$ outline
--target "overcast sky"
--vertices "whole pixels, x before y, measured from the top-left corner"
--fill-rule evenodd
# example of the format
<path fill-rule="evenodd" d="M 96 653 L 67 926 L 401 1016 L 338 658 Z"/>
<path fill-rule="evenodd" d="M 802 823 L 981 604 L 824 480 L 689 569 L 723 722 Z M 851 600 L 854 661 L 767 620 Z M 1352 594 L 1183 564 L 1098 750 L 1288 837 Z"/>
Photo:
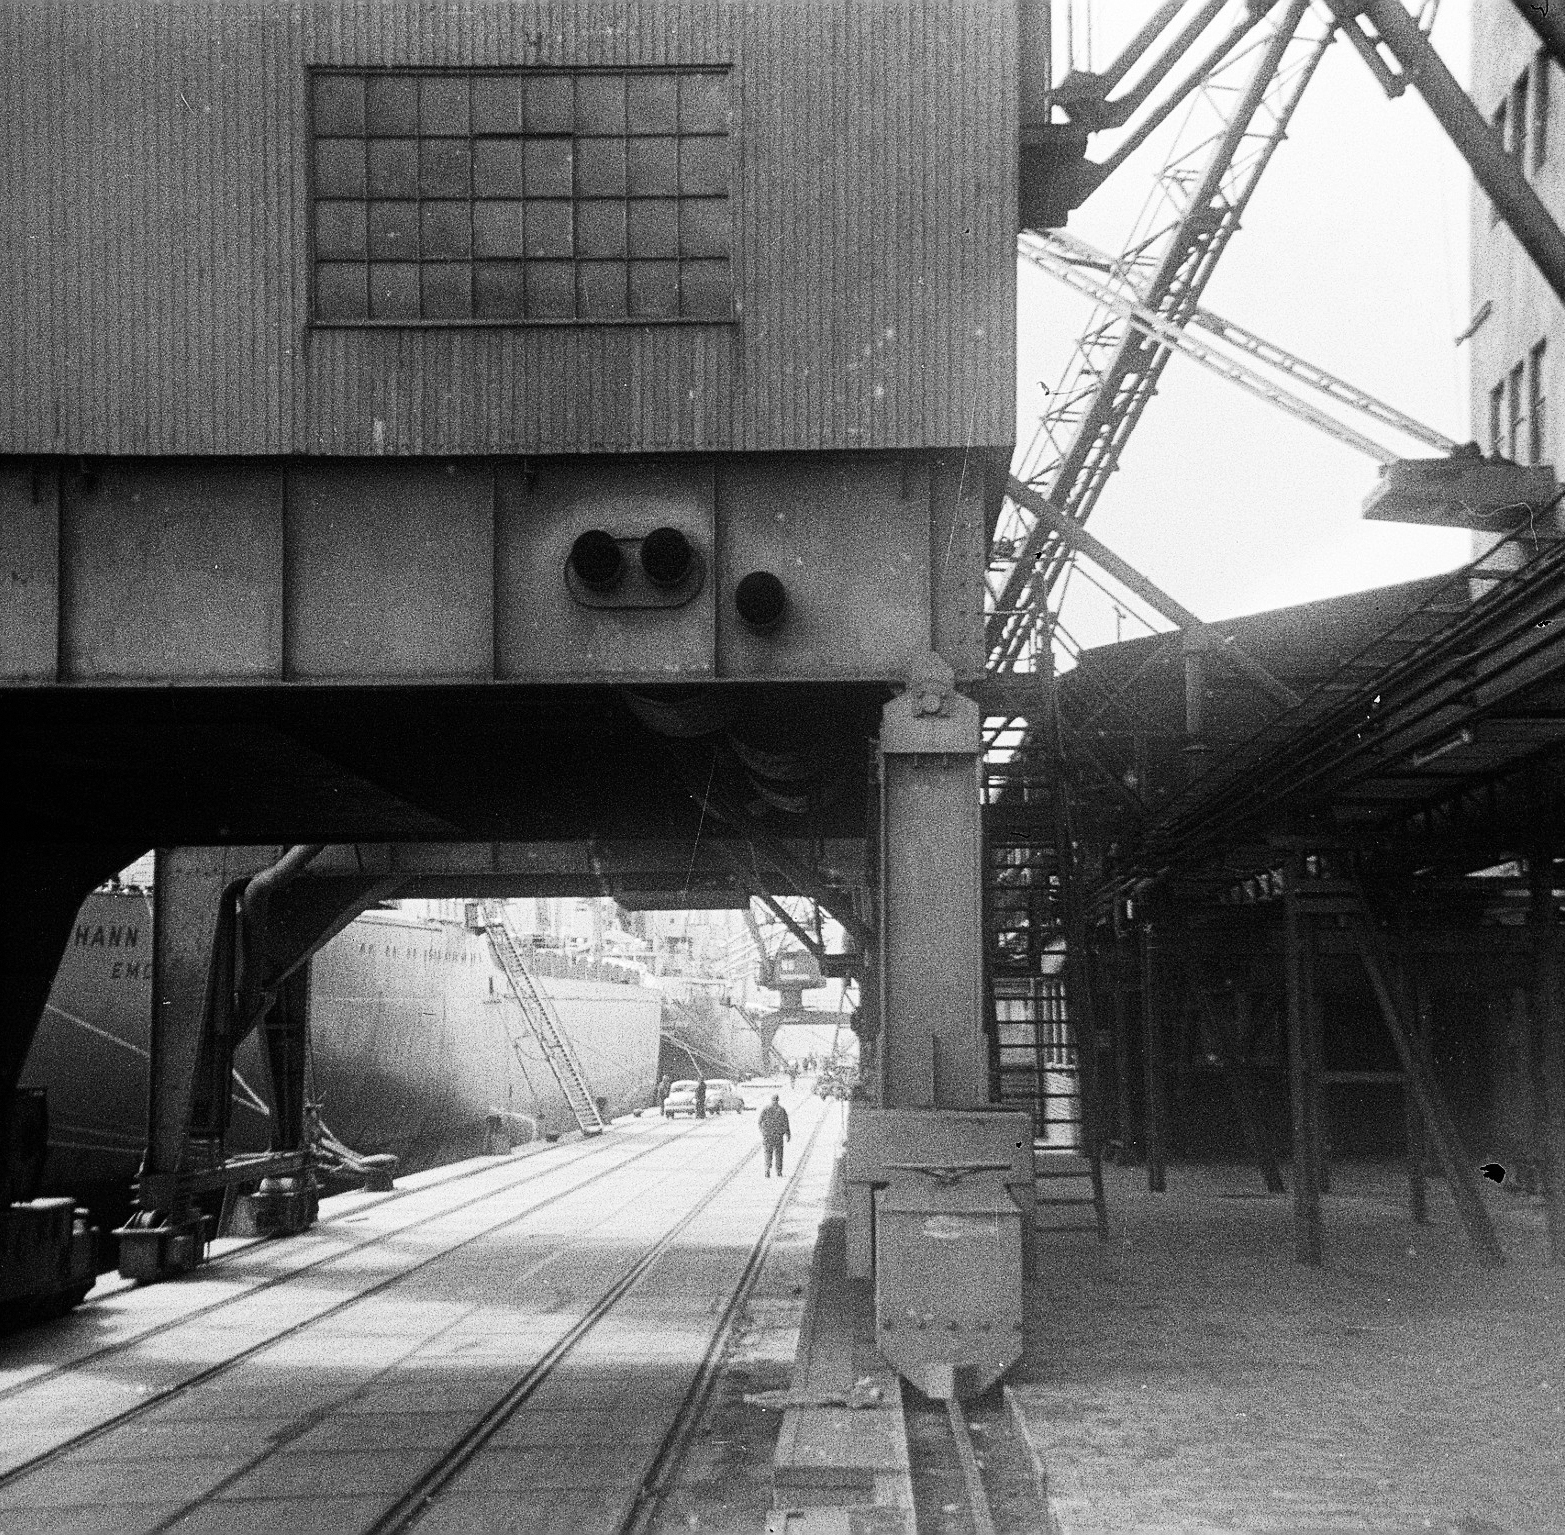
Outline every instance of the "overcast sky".
<path fill-rule="evenodd" d="M 1467 351 L 1452 344 L 1468 320 L 1467 169 L 1414 91 L 1388 101 L 1350 46 L 1338 40 L 1328 51 L 1204 296 L 1204 305 L 1352 381 L 1458 441 L 1468 440 Z M 1171 362 L 1092 518 L 1091 530 L 1205 619 L 1216 619 L 1426 575 L 1458 565 L 1467 557 L 1468 534 L 1361 521 L 1360 504 L 1377 479 L 1373 461 L 1177 356 Z M 1019 293 L 1019 439 L 1026 442 L 1044 398 L 1038 381 L 1056 382 L 1086 311 L 1051 278 L 1023 264 Z M 1119 249 L 1166 153 L 1166 141 L 1129 162 L 1070 220 L 1069 229 L 1105 249 Z M 1113 641 L 1116 623 L 1107 601 L 1077 584 L 1063 616 L 1084 645 Z M 1444 0 L 1433 36 L 1457 78 L 1468 80 L 1468 0 Z M 1096 65 L 1107 63 L 1111 32 L 1126 33 L 1151 11 L 1153 0 L 1095 0 Z M 1086 1 L 1075 0 L 1079 63 Z M 1130 620 L 1124 637 L 1147 632 Z"/>

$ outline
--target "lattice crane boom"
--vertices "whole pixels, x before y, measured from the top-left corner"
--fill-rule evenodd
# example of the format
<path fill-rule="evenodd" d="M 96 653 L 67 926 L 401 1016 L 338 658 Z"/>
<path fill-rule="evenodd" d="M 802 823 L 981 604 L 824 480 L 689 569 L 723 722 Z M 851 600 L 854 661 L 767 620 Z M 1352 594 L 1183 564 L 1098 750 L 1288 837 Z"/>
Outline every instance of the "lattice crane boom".
<path fill-rule="evenodd" d="M 1064 232 L 1024 233 L 1017 244 L 1020 256 L 1069 287 L 1127 318 L 1142 334 L 1186 356 L 1256 396 L 1382 464 L 1396 461 L 1398 454 L 1314 404 L 1301 390 L 1307 389 L 1442 453 L 1453 453 L 1456 442 L 1343 379 L 1211 311 L 1197 308 L 1183 329 L 1166 321 L 1140 303 L 1127 287 L 1116 285 L 1106 273 L 1113 267 L 1110 258 Z M 1251 357 L 1284 375 L 1287 385 L 1245 362 Z M 1222 341 L 1223 349 L 1209 345 L 1202 335 Z"/>
<path fill-rule="evenodd" d="M 1331 22 L 1300 29 L 1310 11 L 1309 0 L 1292 0 L 1271 10 L 1257 40 L 1230 60 L 1228 68 L 1249 64 L 1249 77 L 1229 103 L 1200 168 L 1186 155 L 1164 170 L 1163 191 L 1179 211 L 1171 229 L 1133 246 L 1120 261 L 1120 271 L 1134 285 L 1142 306 L 1173 326 L 1184 326 L 1248 203 L 1332 34 Z M 1121 450 L 1157 386 L 1169 350 L 1111 311 L 1081 344 L 1077 377 L 1054 401 L 1020 475 L 1074 521 L 1085 521 L 1118 463 Z M 990 671 L 1014 671 L 1038 631 L 1045 599 L 1067 556 L 1063 545 L 1051 531 L 1011 502 L 995 543 L 1005 576 L 993 598 L 988 634 Z M 1047 455 L 1068 429 L 1069 443 L 1039 463 L 1038 445 Z"/>

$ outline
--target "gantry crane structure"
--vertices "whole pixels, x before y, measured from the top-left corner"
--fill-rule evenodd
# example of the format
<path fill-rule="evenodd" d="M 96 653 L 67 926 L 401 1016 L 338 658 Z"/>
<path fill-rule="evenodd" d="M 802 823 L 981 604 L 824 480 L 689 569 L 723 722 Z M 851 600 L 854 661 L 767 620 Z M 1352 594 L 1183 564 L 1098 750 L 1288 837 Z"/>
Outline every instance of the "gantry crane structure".
<path fill-rule="evenodd" d="M 1348 411 L 1444 457 L 1476 455 L 1360 389 L 1202 307 L 1201 298 L 1331 41 L 1346 38 L 1390 98 L 1414 85 L 1464 158 L 1485 195 L 1556 293 L 1565 300 L 1565 237 L 1427 39 L 1438 1 L 1426 0 L 1417 19 L 1395 0 L 1166 0 L 1105 70 L 1068 73 L 1023 111 L 1024 172 L 1030 150 L 1042 190 L 1023 199 L 1018 255 L 1088 297 L 1095 306 L 1063 377 L 1018 458 L 991 545 L 987 646 L 993 705 L 987 717 L 985 885 L 993 1078 L 1007 1075 L 1007 1049 L 1040 1052 L 1051 976 L 1038 957 L 1053 949 L 1071 995 L 1069 1041 L 1083 1101 L 1082 1149 L 1097 1174 L 1096 1047 L 1075 1048 L 1102 1035 L 1091 1016 L 1093 988 L 1082 979 L 1088 953 L 1070 778 L 1089 775 L 1125 806 L 1131 823 L 1147 824 L 1137 788 L 1096 757 L 1090 740 L 1068 739 L 1052 683 L 1057 609 L 1067 568 L 1082 554 L 1185 633 L 1186 735 L 1198 746 L 1206 658 L 1220 656 L 1266 696 L 1283 734 L 1305 700 L 1088 534 L 1084 528 L 1176 349 L 1378 461 L 1386 473 L 1418 468 L 1342 418 Z M 1108 257 L 1059 230 L 1066 217 L 1188 102 L 1188 124 L 1123 252 Z M 1088 158 L 1088 142 L 1112 144 L 1102 159 Z M 1149 1177 L 1161 1187 L 1161 1160 L 1149 1154 Z"/>
<path fill-rule="evenodd" d="M 1455 445 L 1363 393 L 1202 309 L 1199 301 L 1331 40 L 1341 34 L 1392 98 L 1414 85 L 1464 158 L 1493 206 L 1558 295 L 1565 301 L 1565 236 L 1427 39 L 1436 6 L 1426 4 L 1417 20 L 1398 0 L 1165 0 L 1105 70 L 1069 73 L 1048 92 L 1023 138 L 1049 166 L 1056 188 L 1042 216 L 1056 222 L 1094 191 L 1188 100 L 1209 129 L 1169 159 L 1125 251 L 1100 261 L 1066 236 L 1024 230 L 1018 254 L 1091 295 L 1097 307 L 1018 464 L 1010 495 L 994 532 L 987 637 L 990 675 L 1052 669 L 1042 652 L 1051 630 L 1050 597 L 1081 544 L 1064 524 L 1081 527 L 1095 507 L 1174 350 L 1181 350 L 1386 463 L 1391 456 L 1369 438 L 1187 334 L 1198 327 L 1332 399 L 1446 453 Z M 1101 161 L 1086 156 L 1089 137 L 1122 133 Z M 1162 89 L 1187 55 L 1204 50 L 1177 83 Z"/>

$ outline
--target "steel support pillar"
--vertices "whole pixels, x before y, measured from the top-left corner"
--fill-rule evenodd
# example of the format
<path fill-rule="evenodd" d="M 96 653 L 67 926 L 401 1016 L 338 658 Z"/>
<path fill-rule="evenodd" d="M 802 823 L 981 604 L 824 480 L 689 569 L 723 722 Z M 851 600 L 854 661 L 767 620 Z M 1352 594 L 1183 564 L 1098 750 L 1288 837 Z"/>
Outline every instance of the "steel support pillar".
<path fill-rule="evenodd" d="M 306 1031 L 308 959 L 372 900 L 397 887 L 403 876 L 331 876 L 297 879 L 319 848 L 187 847 L 157 853 L 153 995 L 147 1145 L 138 1186 L 139 1212 L 121 1233 L 121 1273 L 140 1279 L 158 1279 L 201 1262 L 207 1227 L 194 1195 L 234 1186 L 260 1183 L 259 1225 L 276 1232 L 299 1232 L 313 1221 L 314 1193 L 304 1135 L 303 1070 Z M 262 1020 L 274 1091 L 274 1146 L 268 1156 L 227 1160 L 226 1138 L 232 1103 L 232 1064 L 235 1047 Z"/>
<path fill-rule="evenodd" d="M 1167 1123 L 1165 1039 L 1166 990 L 1172 981 L 1162 930 L 1148 925 L 1141 930 L 1143 1063 L 1145 1084 L 1143 1121 L 1148 1190 L 1161 1193 L 1166 1190 L 1166 1143 Z"/>
<path fill-rule="evenodd" d="M 155 874 L 153 1014 L 151 1027 L 147 1143 L 140 1183 L 141 1208 L 184 1216 L 176 1186 L 179 1173 L 220 1161 L 232 1048 L 229 1031 L 233 1016 L 235 903 L 245 882 L 271 861 L 272 849 L 212 847 L 158 849 Z"/>
<path fill-rule="evenodd" d="M 1312 958 L 1313 934 L 1311 920 L 1302 909 L 1297 887 L 1300 872 L 1297 859 L 1286 875 L 1284 910 L 1284 954 L 1292 1127 L 1292 1170 L 1295 1262 L 1318 1267 L 1322 1261 L 1319 1189 L 1318 1123 L 1314 1103 L 1318 1088 L 1312 1068 Z"/>
<path fill-rule="evenodd" d="M 1260 1171 L 1267 1191 L 1271 1193 L 1285 1193 L 1282 1176 L 1260 1113 L 1258 1093 L 1238 1028 L 1231 1027 L 1197 979 L 1191 983 L 1204 1048 L 1217 1060 L 1248 1149 Z"/>
<path fill-rule="evenodd" d="M 1425 1164 L 1427 1155 L 1425 1123 L 1414 1092 L 1404 1077 L 1403 1092 L 1410 1213 L 1416 1225 L 1427 1223 L 1428 1217 Z M 1428 1031 L 1427 1000 L 1414 953 L 1403 932 L 1399 946 L 1395 980 L 1400 1008 L 1424 1051 L 1428 1050 Z"/>
<path fill-rule="evenodd" d="M 1307 1101 L 1311 1120 L 1311 1137 L 1314 1149 L 1316 1185 L 1320 1194 L 1329 1194 L 1331 1189 L 1330 1139 L 1325 1130 L 1325 1089 L 1328 1080 L 1325 1067 L 1324 1014 L 1320 993 L 1315 983 L 1314 948 L 1308 948 L 1305 955 L 1308 1067 L 1311 1085 Z"/>
<path fill-rule="evenodd" d="M 1559 935 L 1553 892 L 1553 852 L 1541 850 L 1529 858 L 1530 909 L 1529 920 L 1534 949 L 1534 966 L 1529 1057 L 1541 1185 L 1545 1203 L 1549 1262 L 1565 1265 L 1565 998 L 1562 994 Z"/>
<path fill-rule="evenodd" d="M 1382 1015 L 1402 1063 L 1408 1090 L 1415 1096 L 1460 1219 L 1482 1263 L 1498 1266 L 1505 1260 L 1489 1216 L 1480 1181 L 1438 1087 L 1432 1061 L 1400 1010 L 1392 976 L 1392 963 L 1381 935 L 1364 904 L 1362 913 L 1349 919 L 1348 930 L 1361 961 Z"/>
<path fill-rule="evenodd" d="M 979 779 L 981 711 L 977 705 L 954 690 L 951 668 L 931 655 L 912 670 L 908 690 L 885 706 L 880 739 L 880 859 L 879 984 L 882 1103 L 887 1108 L 970 1108 L 986 1104 L 988 1072 L 983 1022 L 982 827 Z"/>
<path fill-rule="evenodd" d="M 1126 998 L 1125 971 L 1133 961 L 1126 938 L 1116 930 L 1113 939 L 1113 1043 L 1116 1098 L 1116 1137 L 1120 1148 L 1118 1160 L 1123 1166 L 1139 1157 L 1142 1138 L 1141 1131 L 1135 1120 L 1131 1066 L 1131 1037 Z"/>

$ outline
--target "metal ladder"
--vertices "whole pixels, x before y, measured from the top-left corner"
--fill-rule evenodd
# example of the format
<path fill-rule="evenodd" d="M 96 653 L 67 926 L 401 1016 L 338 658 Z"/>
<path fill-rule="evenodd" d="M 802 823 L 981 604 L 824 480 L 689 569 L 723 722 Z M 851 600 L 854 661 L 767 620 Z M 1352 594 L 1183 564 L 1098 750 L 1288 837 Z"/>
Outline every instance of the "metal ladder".
<path fill-rule="evenodd" d="M 1090 1084 L 1084 1081 L 1076 1028 L 1068 1013 L 1063 973 L 1044 973 L 1058 967 L 1065 924 L 1057 856 L 1055 812 L 1043 775 L 1020 757 L 989 775 L 985 809 L 985 877 L 991 1100 L 996 1106 L 1026 1110 L 1032 1117 L 1037 1211 L 1092 1210 L 1092 1220 L 1053 1219 L 1037 1225 L 1038 1233 L 1093 1232 L 1106 1241 L 1107 1219 L 1098 1142 L 1088 1121 Z"/>
<path fill-rule="evenodd" d="M 605 1127 L 581 1065 L 561 1028 L 553 1007 L 536 985 L 521 956 L 513 934 L 497 906 L 487 905 L 484 910 L 486 936 L 496 961 L 505 974 L 525 1018 L 584 1136 L 600 1135 Z"/>

